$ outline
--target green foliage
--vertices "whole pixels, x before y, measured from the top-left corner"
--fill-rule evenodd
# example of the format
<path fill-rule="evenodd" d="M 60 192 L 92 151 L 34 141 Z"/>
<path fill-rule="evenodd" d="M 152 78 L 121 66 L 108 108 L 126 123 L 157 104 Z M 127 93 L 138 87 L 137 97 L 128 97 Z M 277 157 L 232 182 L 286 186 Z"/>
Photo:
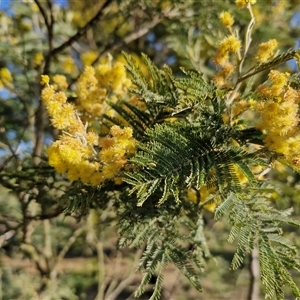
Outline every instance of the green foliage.
<path fill-rule="evenodd" d="M 144 276 L 135 296 L 140 296 L 153 275 L 158 273 L 153 299 L 158 299 L 161 287 L 162 271 L 170 261 L 175 264 L 197 289 L 202 289 L 196 280 L 198 271 L 202 270 L 204 253 L 208 253 L 204 237 L 201 243 L 196 243 L 195 230 L 190 227 L 190 234 L 182 236 L 177 228 L 182 220 L 191 220 L 191 215 L 186 219 L 181 212 L 194 210 L 194 216 L 201 218 L 202 206 L 187 205 L 183 191 L 190 187 L 198 190 L 204 185 L 217 187 L 214 197 L 221 196 L 221 203 L 215 213 L 216 220 L 226 216 L 232 227 L 227 241 L 231 243 L 237 238 L 236 252 L 231 264 L 233 270 L 239 268 L 248 254 L 257 246 L 260 254 L 261 277 L 266 289 L 266 298 L 272 298 L 275 294 L 280 300 L 284 297 L 283 286 L 288 285 L 295 296 L 300 297 L 300 292 L 289 273 L 290 269 L 300 270 L 295 246 L 283 236 L 282 226 L 286 224 L 300 226 L 297 222 L 290 219 L 291 210 L 285 211 L 278 211 L 267 202 L 271 189 L 261 185 L 252 172 L 251 165 L 266 165 L 268 155 L 257 150 L 250 151 L 233 145 L 232 141 L 237 137 L 246 144 L 257 134 L 252 128 L 240 130 L 238 126 L 229 126 L 222 121 L 222 113 L 226 108 L 221 90 L 208 86 L 197 91 L 199 79 L 193 73 L 187 73 L 184 79 L 179 79 L 179 85 L 171 74 L 167 74 L 152 66 L 146 58 L 153 86 L 158 86 L 160 82 L 174 82 L 173 102 L 168 96 L 161 107 L 168 107 L 172 103 L 172 109 L 176 110 L 175 102 L 180 103 L 180 91 L 185 95 L 194 95 L 192 107 L 186 117 L 156 125 L 146 130 L 147 142 L 138 144 L 139 151 L 131 160 L 135 170 L 126 173 L 126 180 L 132 187 L 130 191 L 131 198 L 130 202 L 135 201 L 139 208 L 124 208 L 125 216 L 130 210 L 129 219 L 121 217 L 121 246 L 140 247 L 144 242 L 146 246 L 138 270 L 143 270 Z M 150 114 L 164 98 L 158 97 L 165 87 L 167 93 L 169 93 L 169 85 L 161 85 L 156 95 L 140 76 L 139 70 L 131 64 L 129 69 L 136 87 L 135 91 L 147 105 Z M 237 169 L 241 171 L 248 180 L 247 186 L 241 184 L 238 177 Z M 193 243 L 196 248 L 191 251 L 182 246 L 183 241 Z M 198 227 L 198 234 L 203 237 L 203 228 Z M 196 269 L 190 268 L 192 262 Z M 205 85 L 204 81 L 200 80 L 201 85 Z"/>
<path fill-rule="evenodd" d="M 222 97 L 223 92 L 205 83 L 203 79 L 199 80 L 199 74 L 192 72 L 186 72 L 186 78 L 177 80 L 169 73 L 160 72 L 157 68 L 151 65 L 148 59 L 144 58 L 150 70 L 153 87 L 170 79 L 174 84 L 173 101 L 167 97 L 165 103 L 160 105 L 175 111 L 175 115 L 171 112 L 170 116 L 177 116 L 178 107 L 173 104 L 177 103 L 179 108 L 182 109 L 182 96 L 186 97 L 189 105 L 186 118 L 177 118 L 172 122 L 166 122 L 162 125 L 158 124 L 146 131 L 148 143 L 139 143 L 139 151 L 131 161 L 138 169 L 127 173 L 126 181 L 134 186 L 131 192 L 137 191 L 138 205 L 141 206 L 147 198 L 161 186 L 163 191 L 158 204 L 164 203 L 172 192 L 176 202 L 180 202 L 179 197 L 179 189 L 194 186 L 198 189 L 204 184 L 217 185 L 220 191 L 239 189 L 240 185 L 233 167 L 236 163 L 250 181 L 254 181 L 254 176 L 245 161 L 249 164 L 264 164 L 264 160 L 254 153 L 250 153 L 232 145 L 232 139 L 242 135 L 237 128 L 228 127 L 222 120 L 222 114 L 225 107 Z M 145 84 L 140 83 L 139 71 L 131 63 L 130 70 L 134 84 L 141 90 L 134 90 L 147 104 L 152 99 L 148 99 L 149 89 Z M 149 115 L 156 107 L 148 105 Z M 165 88 L 169 93 L 170 87 L 165 84 Z M 153 97 L 155 103 L 157 97 Z M 164 81 L 161 74 L 165 76 Z"/>
<path fill-rule="evenodd" d="M 154 275 L 156 277 L 155 288 L 151 299 L 159 299 L 162 287 L 163 272 L 171 262 L 188 278 L 191 283 L 197 290 L 201 291 L 201 285 L 198 279 L 200 274 L 204 269 L 205 260 L 210 256 L 208 248 L 206 246 L 205 238 L 202 234 L 202 229 L 201 217 L 199 218 L 197 207 L 188 203 L 181 205 L 162 203 L 159 208 L 152 202 L 148 201 L 141 207 L 136 207 L 134 202 L 135 198 L 130 199 L 126 193 L 119 199 L 121 204 L 119 211 L 121 212 L 120 219 L 118 226 L 121 237 L 119 241 L 119 246 L 124 247 L 139 248 L 144 247 L 143 253 L 137 268 L 137 270 L 143 272 L 143 278 L 135 294 L 138 297 L 142 295 L 146 286 Z M 197 218 L 200 219 L 198 230 L 194 227 L 197 222 Z M 152 195 L 154 200 L 157 196 Z"/>
<path fill-rule="evenodd" d="M 250 181 L 253 181 L 254 177 L 251 171 L 243 161 L 258 163 L 262 160 L 238 148 L 232 146 L 228 146 L 226 142 L 217 140 L 216 136 L 209 136 L 210 130 L 203 130 L 203 127 L 194 126 L 190 124 L 182 122 L 171 124 L 158 125 L 152 130 L 148 130 L 147 133 L 151 142 L 146 145 L 140 145 L 141 150 L 131 161 L 140 168 L 132 173 L 127 173 L 126 181 L 134 186 L 132 192 L 137 191 L 137 195 L 139 199 L 138 205 L 142 205 L 145 200 L 162 184 L 164 185 L 162 195 L 157 204 L 160 204 L 164 202 L 172 192 L 177 203 L 179 200 L 179 188 L 194 186 L 198 189 L 204 184 L 217 185 L 220 191 L 224 192 L 229 189 L 239 189 L 239 183 L 232 165 L 236 164 L 242 169 Z"/>
<path fill-rule="evenodd" d="M 234 194 L 230 194 L 217 209 L 215 214 L 217 219 L 226 215 L 232 225 L 230 233 L 227 241 L 231 243 L 238 238 L 237 249 L 232 261 L 231 266 L 233 270 L 238 269 L 243 262 L 247 254 L 249 254 L 256 243 L 259 250 L 259 256 L 261 271 L 261 277 L 266 290 L 266 297 L 271 298 L 275 296 L 280 299 L 284 299 L 283 286 L 288 284 L 295 296 L 299 297 L 300 292 L 293 280 L 288 270 L 293 269 L 299 271 L 300 263 L 295 245 L 285 238 L 282 227 L 287 224 L 299 227 L 299 222 L 293 221 L 290 217 L 293 210 L 277 211 L 266 199 L 266 193 L 273 191 L 263 186 L 260 189 L 244 191 L 244 193 Z"/>
<path fill-rule="evenodd" d="M 298 273 L 300 268 L 297 250 L 300 246 L 299 237 L 299 175 L 286 170 L 282 173 L 268 173 L 277 192 L 275 198 L 273 187 L 262 185 L 252 167 L 258 165 L 268 167 L 277 155 L 261 148 L 264 138 L 263 133 L 242 120 L 224 120 L 224 114 L 231 116 L 235 100 L 257 99 L 253 88 L 265 81 L 266 70 L 279 66 L 285 70 L 293 71 L 283 63 L 294 58 L 299 66 L 299 51 L 289 50 L 279 54 L 262 64 L 254 64 L 258 42 L 276 37 L 282 49 L 292 49 L 300 30 L 289 21 L 297 10 L 298 1 L 256 1 L 254 14 L 258 15 L 257 22 L 250 35 L 247 25 L 251 17 L 246 9 L 239 9 L 233 1 L 183 0 L 176 1 L 162 0 L 155 1 L 141 0 L 68 1 L 68 7 L 59 6 L 60 1 L 8 1 L 9 11 L 1 11 L 0 80 L 0 185 L 0 217 L 1 275 L 3 283 L 2 299 L 23 298 L 72 299 L 91 296 L 85 294 L 98 275 L 98 297 L 105 299 L 107 291 L 124 289 L 115 277 L 121 273 L 116 266 L 141 250 L 143 251 L 135 269 L 143 275 L 135 293 L 136 298 L 146 294 L 148 285 L 155 282 L 151 300 L 163 299 L 163 279 L 170 266 L 175 266 L 206 299 L 216 299 L 216 288 L 224 299 L 232 299 L 228 283 L 228 267 L 231 260 L 231 270 L 243 269 L 248 274 L 248 255 L 256 248 L 259 252 L 261 280 L 265 288 L 265 297 L 282 299 L 294 296 L 300 298 Z M 94 65 L 109 52 L 117 59 L 121 50 L 134 55 L 124 54 L 128 72 L 134 84 L 130 92 L 142 105 L 134 105 L 126 99 L 117 103 L 109 103 L 118 116 L 106 115 L 104 120 L 94 120 L 110 127 L 112 123 L 133 127 L 138 150 L 127 165 L 123 183 L 110 181 L 96 188 L 77 182 L 68 182 L 64 176 L 58 174 L 47 164 L 45 156 L 47 145 L 57 138 L 58 132 L 51 127 L 40 99 L 40 74 L 64 74 L 70 84 L 68 103 L 76 103 L 76 83 L 85 63 L 81 56 L 92 52 L 90 64 Z M 211 62 L 221 37 L 227 35 L 218 18 L 219 13 L 226 10 L 234 15 L 235 21 L 232 31 L 241 37 L 247 34 L 250 48 L 237 59 L 239 70 L 234 87 L 218 88 L 209 80 L 216 74 Z M 82 270 L 68 272 L 63 267 L 63 259 L 67 255 L 82 259 Z M 117 228 L 120 236 L 118 246 L 132 248 L 122 262 L 114 257 L 116 238 L 113 231 Z M 300 80 L 298 72 L 289 78 L 290 87 L 299 90 Z M 19 262 L 20 266 L 2 265 L 2 257 Z M 212 267 L 212 255 L 220 255 L 221 265 Z M 180 299 L 197 299 L 199 296 L 188 296 L 184 287 Z M 215 218 L 205 209 L 209 205 L 216 205 Z M 204 188 L 209 189 L 211 195 L 204 199 L 201 193 Z M 92 256 L 91 271 L 87 265 L 85 256 Z M 205 295 L 205 279 L 212 290 Z M 5 70 L 11 73 L 10 81 L 2 74 Z M 187 193 L 192 190 L 196 195 L 196 202 Z M 227 244 L 221 242 L 224 234 L 228 234 Z M 237 275 L 230 278 L 235 289 Z M 23 261 L 31 262 L 29 267 L 21 265 Z M 209 266 L 214 269 L 213 273 L 208 273 Z M 295 207 L 293 220 L 291 206 Z M 240 181 L 241 174 L 247 183 Z M 141 60 L 135 59 L 143 52 Z"/>

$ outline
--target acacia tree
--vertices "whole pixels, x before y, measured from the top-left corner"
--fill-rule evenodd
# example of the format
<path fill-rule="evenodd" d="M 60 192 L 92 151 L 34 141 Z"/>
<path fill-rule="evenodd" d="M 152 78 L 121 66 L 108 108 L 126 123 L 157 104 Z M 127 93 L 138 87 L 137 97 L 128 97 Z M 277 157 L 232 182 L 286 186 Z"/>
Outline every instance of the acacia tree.
<path fill-rule="evenodd" d="M 257 299 L 257 276 L 261 278 L 266 298 L 285 298 L 285 285 L 296 298 L 300 293 L 291 272 L 299 269 L 296 246 L 286 237 L 283 230 L 300 224 L 291 217 L 292 209 L 278 210 L 271 201 L 274 190 L 268 176 L 271 170 L 287 166 L 299 172 L 299 148 L 298 115 L 299 81 L 297 74 L 286 73 L 281 64 L 291 60 L 298 62 L 299 53 L 295 50 L 275 52 L 279 44 L 283 50 L 294 42 L 285 38 L 284 33 L 275 40 L 270 30 L 266 33 L 262 24 L 263 16 L 254 0 L 218 3 L 203 10 L 204 2 L 177 2 L 159 1 L 151 4 L 146 1 L 113 1 L 91 2 L 87 8 L 83 2 L 71 1 L 65 9 L 50 1 L 45 3 L 35 0 L 34 3 L 12 3 L 11 12 L 2 15 L 3 35 L 1 80 L 3 87 L 1 106 L 2 146 L 1 184 L 14 193 L 20 213 L 13 213 L 3 205 L 3 244 L 9 249 L 9 239 L 13 238 L 23 255 L 33 261 L 41 279 L 31 291 L 7 293 L 8 297 L 53 297 L 74 299 L 74 292 L 61 287 L 57 273 L 60 263 L 77 239 L 84 236 L 88 245 L 98 256 L 98 299 L 114 299 L 134 278 L 133 271 L 117 285 L 105 277 L 103 243 L 107 236 L 103 227 L 113 223 L 119 231 L 118 247 L 138 248 L 136 267 L 143 275 L 134 296 L 140 297 L 154 277 L 154 289 L 150 299 L 160 299 L 165 269 L 172 263 L 182 272 L 196 289 L 201 291 L 201 275 L 212 256 L 208 223 L 218 222 L 229 228 L 227 241 L 236 245 L 231 264 L 233 270 L 240 268 L 250 254 L 251 279 L 248 299 Z M 55 245 L 55 222 L 65 215 L 75 216 L 81 221 Z M 280 17 L 288 5 L 292 16 L 293 1 L 267 6 L 266 13 L 273 14 L 275 25 L 290 31 Z M 43 240 L 36 240 L 38 231 L 43 231 Z M 15 52 L 8 51 L 13 44 Z M 214 212 L 214 221 L 209 212 Z M 143 50 L 146 54 L 136 55 Z"/>

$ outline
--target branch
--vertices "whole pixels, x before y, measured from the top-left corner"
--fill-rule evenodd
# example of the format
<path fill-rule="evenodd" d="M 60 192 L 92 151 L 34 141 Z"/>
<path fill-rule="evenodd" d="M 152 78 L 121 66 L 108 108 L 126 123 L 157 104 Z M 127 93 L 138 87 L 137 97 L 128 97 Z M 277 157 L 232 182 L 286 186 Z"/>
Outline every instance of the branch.
<path fill-rule="evenodd" d="M 46 25 L 46 26 L 49 31 L 50 24 L 48 20 L 47 14 L 43 7 L 39 1 L 40 0 L 34 0 L 35 3 L 38 7 L 42 15 Z"/>
<path fill-rule="evenodd" d="M 43 276 L 47 275 L 47 271 L 44 266 L 43 263 L 42 259 L 40 258 L 41 254 L 41 253 L 37 247 L 31 243 L 29 243 L 23 242 L 20 246 L 20 250 L 30 259 L 35 263 L 36 267 L 40 273 L 41 276 Z"/>
<path fill-rule="evenodd" d="M 53 49 L 51 53 L 53 55 L 55 55 L 62 51 L 66 48 L 70 46 L 72 43 L 76 41 L 86 33 L 88 29 L 89 29 L 95 25 L 99 20 L 102 15 L 104 10 L 112 1 L 113 0 L 106 0 L 97 13 L 85 26 L 78 30 L 78 32 L 71 37 L 65 42 L 61 45 Z"/>
<path fill-rule="evenodd" d="M 97 237 L 96 240 L 96 245 L 97 255 L 98 261 L 97 259 L 98 265 L 98 292 L 95 298 L 95 300 L 100 300 L 104 299 L 105 285 L 106 287 L 105 280 L 105 265 L 104 258 L 103 241 L 102 243 L 103 238 L 98 239 Z"/>
<path fill-rule="evenodd" d="M 49 49 L 48 54 L 45 61 L 45 64 L 43 72 L 45 74 L 47 74 L 49 68 L 52 55 L 53 43 L 53 34 L 54 18 L 53 13 L 51 0 L 47 0 L 47 4 L 49 9 L 50 15 L 50 21 L 45 10 L 39 1 L 40 0 L 35 0 L 35 2 L 37 5 L 42 15 L 47 28 L 48 38 L 48 45 Z"/>
<path fill-rule="evenodd" d="M 133 32 L 129 34 L 124 38 L 120 41 L 116 43 L 115 44 L 114 39 L 103 48 L 96 58 L 92 63 L 92 66 L 95 66 L 101 57 L 113 50 L 116 50 L 120 48 L 124 45 L 126 45 L 148 33 L 150 29 L 154 28 L 158 23 L 160 23 L 163 18 L 161 17 L 156 16 L 151 22 L 148 22 L 142 25 L 144 25 L 137 31 Z M 79 76 L 71 82 L 69 86 L 70 87 L 72 87 L 77 81 L 79 77 Z"/>
<path fill-rule="evenodd" d="M 239 63 L 238 70 L 238 76 L 239 78 L 242 72 L 242 68 L 247 54 L 252 40 L 251 36 L 253 27 L 255 24 L 255 17 L 250 3 L 248 3 L 247 8 L 249 11 L 251 18 L 250 22 L 249 22 L 245 36 L 245 46 L 243 55 Z M 240 86 L 240 81 L 238 80 L 232 93 L 230 97 L 227 101 L 227 105 L 230 105 L 233 101 L 235 98 Z M 230 120 L 230 124 L 232 121 L 232 120 Z M 232 115 L 231 118 L 232 119 Z"/>
<path fill-rule="evenodd" d="M 258 300 L 261 298 L 259 297 L 260 291 L 260 274 L 259 255 L 259 251 L 257 245 L 255 245 L 254 249 L 251 251 L 250 258 L 249 270 L 250 274 L 250 283 L 247 300 Z"/>
<path fill-rule="evenodd" d="M 136 268 L 141 257 L 144 249 L 139 249 L 136 254 L 133 262 L 132 267 L 128 275 L 127 273 L 125 277 L 112 292 L 108 291 L 106 291 L 111 293 L 106 293 L 105 298 L 106 299 L 111 300 L 115 300 L 126 287 L 128 287 L 129 284 L 132 283 L 136 276 Z M 121 270 L 116 270 L 119 271 Z"/>
<path fill-rule="evenodd" d="M 71 237 L 69 239 L 67 243 L 66 242 L 62 250 L 58 253 L 55 264 L 54 265 L 53 270 L 56 269 L 56 268 L 65 256 L 68 251 L 70 248 L 81 234 L 86 230 L 86 227 L 84 226 L 77 228 L 73 233 Z"/>
<path fill-rule="evenodd" d="M 268 70 L 272 68 L 288 61 L 292 59 L 295 59 L 295 54 L 297 54 L 297 51 L 289 51 L 291 52 L 287 52 L 286 55 L 283 55 L 283 59 L 276 61 L 273 63 L 271 63 L 263 64 L 261 68 L 260 66 L 256 68 L 255 69 L 255 70 L 250 73 L 249 73 L 252 69 L 250 70 L 243 76 L 238 79 L 237 84 L 248 78 L 253 76 L 261 72 Z"/>
<path fill-rule="evenodd" d="M 251 19 L 248 25 L 247 30 L 245 36 L 245 47 L 244 51 L 243 56 L 239 64 L 239 71 L 238 69 L 239 74 L 241 74 L 244 61 L 249 49 L 252 39 L 251 37 L 252 33 L 253 26 L 255 25 L 255 17 L 250 3 L 248 3 L 247 7 L 250 13 Z"/>
<path fill-rule="evenodd" d="M 120 41 L 114 44 L 113 42 L 107 44 L 104 48 L 99 54 L 95 60 L 91 65 L 95 65 L 99 60 L 102 56 L 109 52 L 120 48 L 124 45 L 126 45 L 135 40 L 143 36 L 149 32 L 149 30 L 153 28 L 162 21 L 164 16 L 155 16 L 151 22 L 144 23 L 142 27 L 137 31 L 131 33 Z"/>
<path fill-rule="evenodd" d="M 49 48 L 49 52 L 52 52 L 53 46 L 53 33 L 54 19 L 52 5 L 51 0 L 47 0 L 47 2 L 50 14 L 50 22 L 48 30 L 48 40 Z M 50 57 L 50 54 L 49 55 Z"/>
<path fill-rule="evenodd" d="M 60 215 L 66 209 L 60 206 L 56 208 L 57 209 L 48 213 L 32 216 L 27 216 L 26 219 L 31 220 L 45 220 L 54 218 Z"/>
<path fill-rule="evenodd" d="M 40 158 L 42 151 L 44 136 L 44 131 L 46 124 L 45 107 L 41 99 L 39 105 L 35 113 L 35 117 L 36 137 L 35 144 L 33 152 L 34 162 L 37 166 L 40 162 Z M 47 0 L 47 4 L 50 12 L 50 22 L 47 16 L 46 12 L 42 6 L 39 2 L 39 0 L 35 0 L 44 19 L 47 28 L 48 36 L 48 46 L 49 48 L 47 56 L 46 56 L 44 68 L 42 74 L 48 74 L 52 57 L 53 57 L 52 53 L 53 49 L 53 32 L 54 20 L 51 0 Z"/>

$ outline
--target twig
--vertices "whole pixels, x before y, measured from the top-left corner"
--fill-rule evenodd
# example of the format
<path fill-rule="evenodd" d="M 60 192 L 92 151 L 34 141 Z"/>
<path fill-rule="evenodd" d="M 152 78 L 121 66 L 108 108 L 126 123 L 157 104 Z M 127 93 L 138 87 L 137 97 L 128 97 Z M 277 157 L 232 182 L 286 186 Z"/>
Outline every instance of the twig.
<path fill-rule="evenodd" d="M 29 258 L 35 263 L 36 267 L 42 276 L 48 275 L 47 271 L 44 266 L 40 257 L 41 256 L 41 252 L 36 246 L 31 243 L 23 242 L 20 246 L 20 248 L 25 255 Z"/>
<path fill-rule="evenodd" d="M 116 50 L 120 48 L 125 45 L 126 45 L 135 40 L 141 37 L 149 32 L 149 30 L 153 28 L 162 21 L 162 17 L 155 17 L 151 22 L 145 23 L 143 27 L 142 27 L 137 31 L 131 33 L 120 41 L 116 43 L 114 39 L 103 48 L 99 53 L 96 58 L 92 63 L 92 66 L 96 65 L 100 58 L 111 51 Z M 70 85 L 70 87 L 76 83 L 79 77 L 72 81 Z"/>
<path fill-rule="evenodd" d="M 287 54 L 283 59 L 279 60 L 278 61 L 271 64 L 266 64 L 266 65 L 262 67 L 258 67 L 254 69 L 255 70 L 250 73 L 249 72 L 254 68 L 252 68 L 243 76 L 238 79 L 237 83 L 239 83 L 250 77 L 251 77 L 261 72 L 262 72 L 286 62 L 292 59 L 295 59 L 295 55 L 297 54 L 297 51 L 291 51 L 286 53 Z"/>
<path fill-rule="evenodd" d="M 136 254 L 135 257 L 132 267 L 129 274 L 128 274 L 126 278 L 121 281 L 115 289 L 115 290 L 108 295 L 105 295 L 105 299 L 110 300 L 115 300 L 120 293 L 132 282 L 135 277 L 135 272 L 136 266 L 142 255 L 144 249 L 139 249 Z"/>
<path fill-rule="evenodd" d="M 245 36 L 245 46 L 243 55 L 241 61 L 239 65 L 239 74 L 241 74 L 244 61 L 249 49 L 252 39 L 251 37 L 252 33 L 253 26 L 255 25 L 255 17 L 253 12 L 252 7 L 250 3 L 248 3 L 247 6 L 251 16 L 251 19 L 248 25 L 247 30 Z"/>
<path fill-rule="evenodd" d="M 43 7 L 39 1 L 40 0 L 34 0 L 35 3 L 38 7 L 42 15 L 46 25 L 47 29 L 49 30 L 50 25 L 47 14 Z"/>
<path fill-rule="evenodd" d="M 112 293 L 118 285 L 118 278 L 116 278 L 115 273 L 119 274 L 121 266 L 121 263 L 123 258 L 122 253 L 123 252 L 119 251 L 117 253 L 113 267 L 109 269 L 112 271 L 108 277 L 108 275 L 106 276 L 107 288 L 105 293 L 106 299 L 107 297 L 106 295 L 110 295 L 110 293 Z"/>
<path fill-rule="evenodd" d="M 104 253 L 102 239 L 100 238 L 99 240 L 95 235 L 96 241 L 96 247 L 98 259 L 98 291 L 97 295 L 95 299 L 98 300 L 104 300 L 104 293 L 106 284 L 105 283 L 105 270 Z"/>
<path fill-rule="evenodd" d="M 75 230 L 72 235 L 57 256 L 55 264 L 53 268 L 54 270 L 56 267 L 61 261 L 65 256 L 68 251 L 72 245 L 81 234 L 86 230 L 85 226 L 82 226 Z"/>
<path fill-rule="evenodd" d="M 60 206 L 56 208 L 57 209 L 51 212 L 38 215 L 30 216 L 27 217 L 27 219 L 32 220 L 46 220 L 54 218 L 58 216 L 63 212 L 65 208 L 61 206 Z"/>
<path fill-rule="evenodd" d="M 53 10 L 51 0 L 47 0 L 47 4 L 49 9 L 50 15 L 50 23 L 48 29 L 48 40 L 49 48 L 50 52 L 52 52 L 53 46 L 53 33 L 54 19 Z"/>
<path fill-rule="evenodd" d="M 250 283 L 248 295 L 248 300 L 259 300 L 260 288 L 260 273 L 259 256 L 259 252 L 258 247 L 256 244 L 250 255 L 250 263 L 249 267 L 250 277 Z"/>
<path fill-rule="evenodd" d="M 251 19 L 248 25 L 247 30 L 245 35 L 244 50 L 243 55 L 240 62 L 239 61 L 238 76 L 241 74 L 244 61 L 250 46 L 252 39 L 251 40 L 252 29 L 255 23 L 255 18 L 250 2 L 247 5 L 247 7 L 251 16 Z M 240 84 L 239 77 L 232 93 L 227 101 L 227 105 L 230 106 L 231 102 L 232 103 L 236 96 L 237 92 L 238 91 L 240 87 Z"/>
<path fill-rule="evenodd" d="M 110 51 L 112 51 L 120 48 L 124 45 L 126 45 L 135 40 L 143 36 L 149 32 L 149 30 L 153 28 L 162 21 L 162 17 L 160 17 L 156 16 L 152 21 L 147 23 L 143 24 L 144 26 L 139 29 L 140 30 L 131 33 L 120 41 L 116 43 L 112 42 L 105 46 L 105 48 L 98 54 L 97 58 L 93 61 L 92 65 L 94 65 L 98 62 L 100 58 Z"/>
<path fill-rule="evenodd" d="M 104 10 L 112 1 L 113 0 L 106 0 L 97 13 L 85 26 L 78 30 L 76 34 L 75 34 L 71 37 L 65 42 L 61 45 L 53 49 L 51 53 L 53 56 L 64 50 L 65 48 L 69 47 L 72 43 L 76 41 L 86 33 L 88 29 L 89 29 L 95 25 L 99 20 L 102 15 Z"/>
<path fill-rule="evenodd" d="M 50 280 L 55 278 L 53 278 L 53 274 L 56 274 L 56 272 L 53 272 L 54 268 L 52 268 L 51 262 L 53 258 L 52 243 L 51 235 L 50 230 L 50 220 L 47 219 L 42 221 L 43 231 L 43 236 L 44 242 L 42 255 L 44 258 L 46 265 L 48 275 L 49 273 L 50 275 Z"/>
<path fill-rule="evenodd" d="M 40 158 L 42 151 L 44 136 L 44 129 L 46 124 L 45 117 L 45 107 L 41 99 L 39 105 L 35 113 L 35 117 L 36 137 L 35 144 L 33 152 L 34 162 L 37 166 L 40 162 Z M 35 4 L 36 3 L 44 19 L 47 28 L 48 38 L 48 53 L 45 60 L 45 63 L 42 74 L 48 74 L 51 62 L 52 57 L 53 57 L 52 53 L 53 49 L 53 32 L 54 20 L 51 1 L 47 0 L 48 7 L 50 12 L 50 20 L 49 20 L 46 12 L 43 7 L 40 3 L 39 0 L 35 0 Z"/>

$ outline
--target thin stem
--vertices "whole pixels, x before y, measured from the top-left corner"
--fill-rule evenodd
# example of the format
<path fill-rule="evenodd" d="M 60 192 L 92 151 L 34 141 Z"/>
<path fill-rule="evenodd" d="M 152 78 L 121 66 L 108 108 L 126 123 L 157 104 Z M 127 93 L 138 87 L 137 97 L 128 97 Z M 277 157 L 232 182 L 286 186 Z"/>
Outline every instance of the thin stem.
<path fill-rule="evenodd" d="M 3 272 L 2 274 L 2 269 L 0 269 L 0 300 L 2 300 L 3 299 L 2 294 L 2 278 Z"/>
<path fill-rule="evenodd" d="M 100 58 L 110 51 L 112 51 L 120 48 L 124 45 L 126 45 L 135 40 L 143 36 L 148 33 L 150 29 L 154 28 L 157 24 L 161 22 L 162 18 L 158 17 L 154 17 L 154 19 L 150 22 L 145 23 L 139 30 L 131 33 L 127 36 L 117 43 L 111 42 L 110 44 L 106 45 L 104 49 L 99 53 L 97 57 L 92 64 L 93 65 L 94 65 L 98 62 Z"/>
<path fill-rule="evenodd" d="M 128 44 L 145 35 L 153 28 L 163 20 L 163 18 L 161 17 L 156 16 L 151 22 L 144 23 L 138 31 L 133 32 L 129 34 L 120 41 L 116 43 L 114 39 L 113 39 L 107 44 L 104 47 L 99 53 L 96 58 L 92 63 L 92 66 L 96 65 L 100 58 L 111 51 L 116 50 L 122 47 L 123 46 Z M 77 81 L 79 77 L 75 79 L 75 80 L 71 82 L 70 87 L 72 87 Z"/>
<path fill-rule="evenodd" d="M 297 54 L 297 51 L 288 51 L 290 52 L 286 52 L 283 58 L 279 60 L 272 63 L 267 63 L 264 65 L 256 67 L 250 74 L 249 72 L 254 69 L 252 68 L 246 72 L 246 74 L 238 79 L 237 83 L 239 83 L 250 77 L 251 77 L 259 73 L 264 71 L 269 70 L 269 69 L 286 62 L 292 59 L 295 59 L 295 55 Z"/>
<path fill-rule="evenodd" d="M 45 10 L 39 1 L 40 0 L 34 0 L 35 4 L 38 6 L 39 10 L 41 13 L 45 22 L 46 26 L 49 32 L 50 23 L 49 23 L 47 14 Z"/>
<path fill-rule="evenodd" d="M 98 300 L 104 300 L 104 295 L 106 283 L 105 285 L 105 268 L 104 255 L 103 244 L 100 237 L 96 242 L 96 247 L 98 259 L 98 291 L 97 295 L 95 299 Z"/>
<path fill-rule="evenodd" d="M 260 274 L 259 255 L 259 251 L 257 245 L 255 245 L 250 255 L 250 263 L 249 267 L 250 277 L 250 283 L 248 295 L 248 300 L 259 300 L 260 298 Z"/>
<path fill-rule="evenodd" d="M 252 38 L 251 38 L 253 26 L 255 25 L 255 17 L 253 12 L 252 7 L 250 3 L 248 3 L 247 6 L 247 8 L 249 11 L 251 18 L 250 22 L 249 22 L 245 36 L 245 43 L 244 41 L 245 46 L 243 55 L 241 61 L 239 65 L 239 74 L 241 74 L 244 61 L 249 49 L 250 45 L 252 41 Z"/>
<path fill-rule="evenodd" d="M 46 124 L 45 111 L 45 107 L 41 99 L 39 105 L 35 113 L 35 117 L 36 137 L 35 144 L 33 152 L 34 162 L 37 166 L 40 162 L 40 157 L 42 153 L 43 142 L 44 138 L 44 131 Z M 52 58 L 53 44 L 53 32 L 54 20 L 52 8 L 52 4 L 50 0 L 47 1 L 48 6 L 50 15 L 50 21 L 46 12 L 43 7 L 40 3 L 39 0 L 35 0 L 35 4 L 36 3 L 44 19 L 47 28 L 48 40 L 48 53 L 45 60 L 45 63 L 42 74 L 48 74 Z"/>
<path fill-rule="evenodd" d="M 242 72 L 243 64 L 246 56 L 248 52 L 252 39 L 251 37 L 252 33 L 252 30 L 255 23 L 255 17 L 250 3 L 248 3 L 247 6 L 248 9 L 251 17 L 251 19 L 248 25 L 247 30 L 245 35 L 244 50 L 243 54 L 240 61 L 238 71 L 238 77 Z M 234 89 L 229 98 L 227 101 L 227 105 L 230 106 L 233 101 L 234 100 L 239 89 L 241 84 L 240 83 L 239 78 L 238 79 Z"/>
<path fill-rule="evenodd" d="M 56 276 L 57 272 L 57 267 L 63 259 L 71 247 L 76 241 L 79 236 L 86 230 L 85 226 L 82 226 L 75 230 L 75 231 L 69 239 L 62 249 L 58 254 L 55 260 L 55 262 L 52 266 L 51 273 L 50 271 L 50 276 L 53 280 Z"/>
<path fill-rule="evenodd" d="M 51 53 L 53 56 L 61 52 L 66 48 L 70 46 L 72 43 L 76 41 L 86 33 L 88 29 L 92 28 L 99 20 L 103 14 L 104 9 L 113 1 L 110 0 L 106 0 L 99 10 L 95 16 L 80 29 L 78 30 L 76 34 L 75 34 L 71 37 L 65 42 L 59 46 L 53 49 L 53 50 Z"/>
<path fill-rule="evenodd" d="M 56 268 L 56 267 L 62 260 L 63 259 L 70 248 L 81 234 L 87 229 L 83 226 L 84 227 L 79 227 L 72 235 L 57 256 L 54 268 L 52 269 Z"/>
<path fill-rule="evenodd" d="M 108 293 L 105 295 L 105 299 L 110 300 L 115 300 L 124 289 L 134 280 L 136 271 L 135 271 L 139 261 L 143 253 L 144 249 L 139 249 L 136 254 L 133 262 L 132 267 L 129 273 L 126 277 L 126 278 L 121 281 L 118 285 L 112 292 Z"/>

